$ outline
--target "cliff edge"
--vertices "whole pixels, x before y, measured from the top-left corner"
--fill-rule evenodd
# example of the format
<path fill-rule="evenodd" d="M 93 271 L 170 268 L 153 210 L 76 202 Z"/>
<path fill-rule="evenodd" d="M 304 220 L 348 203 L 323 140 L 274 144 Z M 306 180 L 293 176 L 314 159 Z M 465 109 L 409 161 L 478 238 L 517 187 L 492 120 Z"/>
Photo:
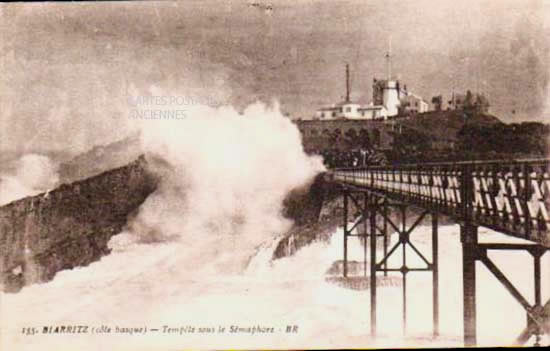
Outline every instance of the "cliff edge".
<path fill-rule="evenodd" d="M 107 245 L 110 238 L 121 231 L 126 224 L 128 215 L 135 211 L 156 188 L 156 178 L 147 170 L 145 157 L 141 155 L 138 159 L 128 164 L 70 184 L 64 184 L 49 192 L 21 199 L 0 207 L 0 289 L 9 292 L 17 292 L 24 286 L 53 279 L 58 271 L 86 265 L 109 253 Z"/>

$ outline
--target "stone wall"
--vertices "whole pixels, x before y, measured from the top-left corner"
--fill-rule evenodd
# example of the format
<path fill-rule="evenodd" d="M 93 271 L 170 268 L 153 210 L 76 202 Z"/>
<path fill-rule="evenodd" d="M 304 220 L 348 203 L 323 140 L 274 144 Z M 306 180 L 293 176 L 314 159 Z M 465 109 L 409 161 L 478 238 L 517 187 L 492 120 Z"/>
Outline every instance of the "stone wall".
<path fill-rule="evenodd" d="M 368 120 L 350 119 L 338 119 L 336 120 L 301 120 L 295 121 L 302 135 L 302 141 L 304 148 L 307 152 L 311 152 L 327 148 L 334 148 L 335 144 L 332 137 L 336 132 L 342 140 L 352 130 L 357 136 L 363 132 L 367 134 L 373 146 L 378 149 L 391 149 L 393 140 L 393 124 L 389 122 Z"/>
<path fill-rule="evenodd" d="M 156 188 L 156 181 L 153 175 L 146 170 L 146 159 L 141 155 L 137 160 L 129 164 L 71 184 L 64 184 L 52 191 L 15 201 L 0 208 L 0 287 L 5 291 L 16 292 L 26 285 L 51 280 L 58 271 L 88 264 L 98 259 L 109 252 L 107 245 L 110 238 L 121 231 L 126 224 L 128 215 L 137 209 Z"/>

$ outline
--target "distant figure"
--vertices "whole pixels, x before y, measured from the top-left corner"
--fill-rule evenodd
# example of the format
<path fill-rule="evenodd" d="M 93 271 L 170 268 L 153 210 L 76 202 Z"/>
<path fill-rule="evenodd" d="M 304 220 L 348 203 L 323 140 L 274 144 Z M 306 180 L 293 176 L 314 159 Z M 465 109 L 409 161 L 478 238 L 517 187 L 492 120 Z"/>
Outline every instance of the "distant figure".
<path fill-rule="evenodd" d="M 362 166 L 366 166 L 367 160 L 367 150 L 360 149 L 361 160 Z"/>

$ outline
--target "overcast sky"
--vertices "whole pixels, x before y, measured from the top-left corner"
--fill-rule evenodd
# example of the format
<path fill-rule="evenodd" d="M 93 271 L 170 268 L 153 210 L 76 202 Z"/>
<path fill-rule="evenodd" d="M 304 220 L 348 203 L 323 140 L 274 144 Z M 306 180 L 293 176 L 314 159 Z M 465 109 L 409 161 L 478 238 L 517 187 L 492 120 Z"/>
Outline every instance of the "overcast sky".
<path fill-rule="evenodd" d="M 352 99 L 370 102 L 372 78 L 385 76 L 384 56 L 391 36 L 393 58 L 393 72 L 410 90 L 430 100 L 431 96 L 441 93 L 448 99 L 452 91 L 483 90 L 491 102 L 491 112 L 507 122 L 550 118 L 550 102 L 548 84 L 550 77 L 550 0 L 434 1 L 256 1 L 262 6 L 249 6 L 253 1 L 192 1 L 178 2 L 1 4 L 0 9 L 0 149 L 61 149 L 70 134 L 80 141 L 80 148 L 110 140 L 123 131 L 128 122 L 128 93 L 140 95 L 157 94 L 207 98 L 221 104 L 231 104 L 240 108 L 255 100 L 279 100 L 283 110 L 296 117 L 311 116 L 319 105 L 337 102 L 345 94 L 344 63 L 350 62 L 352 77 Z"/>

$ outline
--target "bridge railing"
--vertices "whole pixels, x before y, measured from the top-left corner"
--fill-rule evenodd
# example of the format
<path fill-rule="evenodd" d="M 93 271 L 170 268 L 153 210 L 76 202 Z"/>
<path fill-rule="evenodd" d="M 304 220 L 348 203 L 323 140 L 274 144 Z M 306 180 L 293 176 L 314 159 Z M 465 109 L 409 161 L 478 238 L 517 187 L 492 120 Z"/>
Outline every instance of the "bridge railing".
<path fill-rule="evenodd" d="M 538 159 L 515 161 L 484 161 L 414 164 L 395 166 L 377 166 L 362 168 L 346 168 L 336 169 L 330 172 L 335 181 L 366 189 L 383 193 L 392 199 L 415 204 L 450 216 L 459 221 L 468 221 L 522 238 L 533 241 L 548 243 L 550 228 L 550 159 Z"/>

